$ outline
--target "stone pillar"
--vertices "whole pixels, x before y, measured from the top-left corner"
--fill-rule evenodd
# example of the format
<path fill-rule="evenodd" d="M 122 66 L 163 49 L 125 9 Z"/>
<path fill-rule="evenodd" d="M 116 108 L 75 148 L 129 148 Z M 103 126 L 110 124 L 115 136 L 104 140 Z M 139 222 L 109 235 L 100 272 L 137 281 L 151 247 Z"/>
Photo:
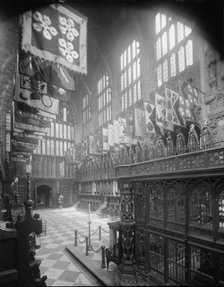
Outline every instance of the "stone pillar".
<path fill-rule="evenodd" d="M 60 189 L 59 191 L 60 185 L 59 181 L 57 178 L 55 185 L 55 191 L 53 192 L 54 198 L 53 196 L 54 200 L 53 201 L 54 207 L 58 207 L 58 200 Z"/>
<path fill-rule="evenodd" d="M 72 195 L 73 189 L 73 184 L 71 180 L 69 182 L 69 206 L 70 208 L 73 204 L 73 199 Z"/>
<path fill-rule="evenodd" d="M 117 285 L 122 286 L 137 286 L 137 281 L 135 275 L 136 264 L 135 255 L 135 231 L 134 208 L 134 204 L 133 191 L 130 183 L 122 181 L 118 183 L 119 185 L 121 196 L 121 225 L 122 237 L 121 241 L 122 247 L 121 263 L 118 266 L 115 272 L 115 281 Z"/>

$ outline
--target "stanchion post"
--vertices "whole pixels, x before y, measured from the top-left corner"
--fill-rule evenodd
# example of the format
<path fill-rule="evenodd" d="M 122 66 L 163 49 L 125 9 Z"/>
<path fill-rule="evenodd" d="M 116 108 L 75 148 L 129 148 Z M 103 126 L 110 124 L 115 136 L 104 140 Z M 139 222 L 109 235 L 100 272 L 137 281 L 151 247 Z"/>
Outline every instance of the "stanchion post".
<path fill-rule="evenodd" d="M 90 211 L 91 207 L 90 206 L 90 202 L 88 205 L 88 225 L 89 239 L 89 247 L 91 245 L 90 241 L 91 233 L 91 226 L 90 215 Z"/>
<path fill-rule="evenodd" d="M 105 246 L 102 245 L 101 247 L 102 261 L 101 268 L 106 268 L 105 261 Z"/>
<path fill-rule="evenodd" d="M 77 246 L 77 230 L 75 230 L 74 233 L 75 233 L 75 237 L 74 246 Z"/>
<path fill-rule="evenodd" d="M 88 251 L 89 251 L 88 241 L 88 237 L 85 237 L 86 245 L 86 255 L 88 256 L 89 255 Z"/>
<path fill-rule="evenodd" d="M 99 242 L 101 239 L 101 226 L 99 226 Z"/>
<path fill-rule="evenodd" d="M 88 244 L 91 245 L 90 241 L 91 233 L 91 221 L 89 221 L 88 224 L 88 236 L 89 234 L 88 238 L 89 236 L 88 240 L 89 240 Z"/>

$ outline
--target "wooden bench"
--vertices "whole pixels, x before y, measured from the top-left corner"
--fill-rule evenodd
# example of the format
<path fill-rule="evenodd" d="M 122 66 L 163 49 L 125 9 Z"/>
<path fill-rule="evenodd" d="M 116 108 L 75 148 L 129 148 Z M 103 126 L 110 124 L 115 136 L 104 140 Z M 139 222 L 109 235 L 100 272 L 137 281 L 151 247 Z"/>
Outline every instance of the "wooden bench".
<path fill-rule="evenodd" d="M 46 282 L 47 276 L 45 275 L 41 277 L 40 272 L 40 268 L 41 260 L 35 260 L 35 253 L 36 255 L 35 249 L 40 247 L 37 243 L 36 236 L 42 232 L 42 224 L 41 220 L 33 217 L 30 211 L 27 211 L 25 216 L 16 221 L 15 226 L 17 228 L 5 228 L 0 226 L 0 286 L 7 286 L 5 287 L 14 286 L 46 286 Z"/>
<path fill-rule="evenodd" d="M 106 253 L 107 269 L 109 268 L 109 264 L 111 261 L 118 265 L 121 261 L 122 251 L 121 239 L 122 235 L 120 223 L 120 221 L 114 221 L 106 223 L 110 226 L 109 227 L 110 247 L 105 249 Z"/>
<path fill-rule="evenodd" d="M 16 253 L 17 245 L 17 232 L 15 229 L 0 227 L 0 286 L 16 286 L 17 284 L 18 278 L 18 274 L 17 251 Z"/>
<path fill-rule="evenodd" d="M 118 265 L 121 261 L 121 247 L 120 243 L 116 243 L 111 250 L 111 248 L 106 248 L 106 257 L 107 265 L 107 269 L 109 268 L 109 264 L 111 261 Z"/>

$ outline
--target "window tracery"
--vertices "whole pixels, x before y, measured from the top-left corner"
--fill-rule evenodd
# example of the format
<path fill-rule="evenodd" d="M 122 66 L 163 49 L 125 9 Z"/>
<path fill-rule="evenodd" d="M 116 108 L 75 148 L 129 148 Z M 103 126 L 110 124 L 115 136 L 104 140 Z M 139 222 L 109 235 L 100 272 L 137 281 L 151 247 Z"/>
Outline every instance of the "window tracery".
<path fill-rule="evenodd" d="M 157 87 L 160 87 L 164 82 L 168 81 L 170 77 L 175 77 L 177 72 L 181 72 L 185 70 L 187 66 L 193 65 L 193 42 L 191 38 L 192 29 L 188 26 L 170 17 L 167 22 L 167 15 L 160 13 L 157 13 L 155 18 L 156 52 L 156 65 L 155 63 L 157 82 Z M 166 60 L 168 64 L 164 64 Z"/>
<path fill-rule="evenodd" d="M 110 84 L 109 77 L 107 73 L 105 73 L 99 80 L 97 86 L 98 107 L 99 116 L 98 114 L 99 123 L 99 126 L 101 126 L 105 123 L 106 123 L 112 119 L 112 112 L 111 93 L 111 89 Z"/>
<path fill-rule="evenodd" d="M 125 111 L 129 106 L 131 106 L 137 101 L 141 99 L 141 82 L 140 59 L 140 46 L 139 41 L 135 39 L 124 51 L 121 55 L 120 58 L 120 81 L 121 111 Z M 161 43 L 157 42 L 159 43 L 157 44 L 161 46 Z"/>

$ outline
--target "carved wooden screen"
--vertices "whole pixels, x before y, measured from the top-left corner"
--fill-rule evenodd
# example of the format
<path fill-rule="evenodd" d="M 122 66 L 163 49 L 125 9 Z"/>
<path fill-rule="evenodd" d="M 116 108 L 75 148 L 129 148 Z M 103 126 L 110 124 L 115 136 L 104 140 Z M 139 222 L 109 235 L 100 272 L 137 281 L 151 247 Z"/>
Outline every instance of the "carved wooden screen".
<path fill-rule="evenodd" d="M 221 286 L 224 286 L 224 255 L 219 255 L 219 263 L 218 261 L 219 265 L 219 274 L 218 278 L 219 278 L 218 284 Z"/>
<path fill-rule="evenodd" d="M 214 265 L 212 253 L 211 251 L 196 247 L 191 247 L 190 250 L 190 273 L 191 285 L 194 286 L 210 286 L 214 285 Z"/>
<path fill-rule="evenodd" d="M 218 221 L 217 226 L 217 237 L 215 238 L 219 239 L 224 240 L 224 187 L 222 182 L 221 181 L 218 185 L 218 190 L 216 195 L 216 199 L 215 201 L 217 205 L 216 207 L 217 213 L 217 217 Z"/>
<path fill-rule="evenodd" d="M 149 216 L 148 223 L 151 224 L 159 225 L 163 225 L 163 210 L 164 212 L 163 205 L 163 199 L 164 199 L 162 187 L 161 188 L 160 184 L 152 183 L 154 184 L 149 184 L 147 188 L 148 196 L 148 200 L 147 205 L 149 209 Z"/>
<path fill-rule="evenodd" d="M 168 242 L 168 279 L 171 279 L 173 282 L 181 284 L 185 284 L 185 246 L 184 244 L 174 240 L 169 239 Z"/>
<path fill-rule="evenodd" d="M 166 193 L 166 202 L 165 207 L 167 210 L 167 215 L 166 224 L 167 228 L 178 231 L 183 232 L 185 231 L 186 217 L 185 196 L 183 188 L 183 187 L 184 186 L 177 182 L 171 182 L 167 184 Z"/>
<path fill-rule="evenodd" d="M 135 204 L 135 219 L 137 223 L 136 226 L 136 242 L 137 242 L 135 251 L 136 253 L 136 259 L 138 268 L 143 269 L 144 271 L 146 262 L 145 259 L 145 252 L 146 246 L 145 248 L 146 242 L 145 243 L 146 224 L 146 220 L 145 222 L 146 216 L 146 194 L 145 189 L 146 191 L 146 186 L 144 183 L 138 182 L 140 183 L 135 183 L 134 187 L 135 193 L 134 192 Z"/>
<path fill-rule="evenodd" d="M 219 218 L 219 230 L 224 232 L 224 190 L 219 194 L 218 198 L 218 202 Z"/>
<path fill-rule="evenodd" d="M 149 269 L 151 272 L 153 274 L 157 276 L 164 275 L 164 238 L 161 236 L 154 234 L 149 234 Z"/>
<path fill-rule="evenodd" d="M 203 234 L 208 236 L 212 236 L 212 206 L 211 193 L 209 192 L 210 188 L 205 182 L 198 181 L 192 185 L 190 189 L 191 190 L 190 203 L 190 231 L 194 233 L 196 233 Z"/>
<path fill-rule="evenodd" d="M 153 278 L 158 284 L 162 284 L 198 286 L 211 284 L 211 286 L 224 286 L 224 194 L 224 177 L 202 177 L 200 178 L 181 178 L 141 181 L 134 182 L 134 198 L 136 229 L 135 244 L 137 267 L 139 272 L 143 274 L 149 274 L 149 278 Z"/>

